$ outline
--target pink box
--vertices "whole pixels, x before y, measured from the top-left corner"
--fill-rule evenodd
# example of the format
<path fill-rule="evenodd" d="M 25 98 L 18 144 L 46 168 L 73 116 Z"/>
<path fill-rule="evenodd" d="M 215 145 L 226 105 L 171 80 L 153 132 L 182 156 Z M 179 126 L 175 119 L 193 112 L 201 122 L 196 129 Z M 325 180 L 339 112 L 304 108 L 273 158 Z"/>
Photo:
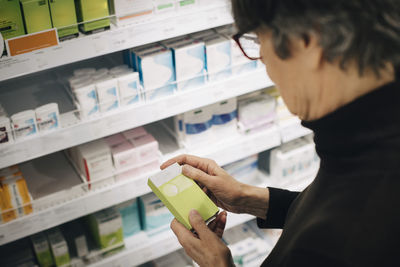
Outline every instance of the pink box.
<path fill-rule="evenodd" d="M 122 133 L 126 139 L 132 139 L 143 136 L 148 134 L 144 127 L 139 127 L 129 130 L 126 131 Z"/>
<path fill-rule="evenodd" d="M 154 137 L 152 135 L 148 134 L 148 135 L 143 136 L 128 140 L 134 145 L 138 152 L 138 157 L 141 163 L 147 163 L 159 158 L 159 148 L 158 143 Z"/>
<path fill-rule="evenodd" d="M 151 162 L 143 165 L 144 166 L 139 167 L 139 170 L 140 174 L 145 174 L 154 171 L 159 170 L 160 164 L 160 160 L 158 159 L 156 160 Z"/>
<path fill-rule="evenodd" d="M 121 134 L 120 133 L 118 134 L 112 135 L 108 137 L 104 138 L 106 142 L 111 148 L 122 143 L 123 143 L 127 141 L 125 137 Z"/>
<path fill-rule="evenodd" d="M 138 153 L 137 149 L 130 142 L 126 141 L 117 145 L 113 146 L 111 150 L 113 158 L 115 168 L 117 169 L 124 168 L 131 166 L 137 166 L 139 162 Z"/>
<path fill-rule="evenodd" d="M 131 169 L 115 176 L 117 177 L 115 178 L 116 182 L 122 181 L 130 179 L 134 179 L 138 177 L 141 173 L 140 167 L 136 167 L 136 168 Z"/>

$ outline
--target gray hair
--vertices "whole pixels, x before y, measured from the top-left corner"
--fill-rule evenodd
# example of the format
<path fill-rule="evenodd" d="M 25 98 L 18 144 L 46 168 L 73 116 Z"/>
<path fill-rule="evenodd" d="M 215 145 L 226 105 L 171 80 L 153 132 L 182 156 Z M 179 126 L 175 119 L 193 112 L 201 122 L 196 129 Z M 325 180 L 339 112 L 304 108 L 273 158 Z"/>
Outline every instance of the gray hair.
<path fill-rule="evenodd" d="M 380 70 L 384 68 L 387 63 L 391 63 L 396 69 L 400 64 L 400 0 L 394 0 L 271 0 L 232 0 L 233 13 L 236 25 L 241 33 L 249 32 L 264 27 L 271 31 L 275 51 L 280 58 L 285 59 L 291 57 L 290 40 L 293 36 L 302 38 L 307 42 L 311 33 L 318 34 L 319 44 L 323 50 L 325 60 L 329 62 L 339 60 L 341 69 L 346 69 L 349 62 L 356 62 L 361 76 L 366 69 L 371 69 L 379 76 Z"/>

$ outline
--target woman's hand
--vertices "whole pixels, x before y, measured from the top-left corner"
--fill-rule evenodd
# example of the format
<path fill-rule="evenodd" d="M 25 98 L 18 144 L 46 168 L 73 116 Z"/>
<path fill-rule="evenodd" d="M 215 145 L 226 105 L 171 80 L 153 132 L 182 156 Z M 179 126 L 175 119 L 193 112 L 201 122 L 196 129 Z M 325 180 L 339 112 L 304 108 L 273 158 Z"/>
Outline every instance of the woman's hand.
<path fill-rule="evenodd" d="M 264 219 L 265 220 L 269 201 L 269 190 L 266 188 L 259 188 L 241 183 L 236 180 L 223 169 L 216 164 L 215 161 L 190 155 L 181 155 L 167 161 L 161 165 L 161 170 L 175 163 L 183 165 L 182 173 L 188 177 L 196 181 L 203 189 L 206 193 L 214 202 L 218 206 L 228 211 L 236 213 L 248 213 Z"/>
<path fill-rule="evenodd" d="M 200 214 L 195 210 L 190 211 L 189 219 L 190 223 L 196 232 L 196 235 L 187 229 L 175 219 L 171 222 L 171 228 L 177 237 L 180 243 L 185 250 L 186 253 L 200 266 L 234 266 L 230 250 L 228 248 L 221 240 L 222 235 L 226 220 L 226 213 L 224 212 L 219 214 L 214 222 L 216 221 L 212 227 L 216 227 L 214 232 L 209 228 L 212 223 L 207 227 Z M 222 223 L 223 225 L 221 230 Z"/>
<path fill-rule="evenodd" d="M 243 204 L 242 200 L 243 198 L 243 187 L 246 186 L 236 180 L 220 167 L 212 160 L 188 155 L 181 155 L 169 160 L 160 166 L 162 170 L 176 162 L 183 166 L 182 171 L 183 174 L 199 183 L 205 193 L 213 200 L 216 205 L 225 210 L 232 212 L 238 213 L 242 212 Z"/>

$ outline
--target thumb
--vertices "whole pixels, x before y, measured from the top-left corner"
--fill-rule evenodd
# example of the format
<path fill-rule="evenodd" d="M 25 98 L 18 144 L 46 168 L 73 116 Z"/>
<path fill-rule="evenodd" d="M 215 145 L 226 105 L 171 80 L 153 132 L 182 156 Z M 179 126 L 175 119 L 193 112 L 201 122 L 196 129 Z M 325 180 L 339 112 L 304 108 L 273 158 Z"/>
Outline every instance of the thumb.
<path fill-rule="evenodd" d="M 199 169 L 193 167 L 189 165 L 185 164 L 182 168 L 182 174 L 198 182 L 207 187 L 209 187 L 209 186 L 211 182 L 211 176 Z"/>
<path fill-rule="evenodd" d="M 205 240 L 209 239 L 212 234 L 213 234 L 210 229 L 209 229 L 201 216 L 197 211 L 193 209 L 193 210 L 190 211 L 189 216 L 189 221 L 191 225 L 198 235 L 200 239 L 201 240 Z"/>

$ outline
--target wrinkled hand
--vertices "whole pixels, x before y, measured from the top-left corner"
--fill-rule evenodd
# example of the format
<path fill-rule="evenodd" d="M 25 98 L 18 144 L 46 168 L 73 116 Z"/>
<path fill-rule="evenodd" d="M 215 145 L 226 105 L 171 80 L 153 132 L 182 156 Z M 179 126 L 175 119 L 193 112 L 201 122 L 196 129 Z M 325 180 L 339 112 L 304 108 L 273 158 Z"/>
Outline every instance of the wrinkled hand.
<path fill-rule="evenodd" d="M 196 210 L 192 210 L 189 215 L 189 219 L 190 223 L 196 232 L 196 235 L 190 231 L 175 219 L 171 222 L 171 228 L 177 237 L 180 243 L 185 250 L 186 253 L 200 266 L 216 266 L 220 267 L 229 266 L 234 266 L 231 254 L 229 249 L 221 240 L 226 221 L 226 212 L 220 213 L 214 221 L 210 223 L 208 228 L 201 216 Z"/>
<path fill-rule="evenodd" d="M 216 164 L 213 160 L 198 157 L 189 155 L 181 155 L 167 161 L 161 165 L 161 170 L 175 163 L 183 165 L 182 172 L 183 174 L 199 183 L 203 190 L 214 202 L 218 206 L 225 210 L 237 213 L 243 212 L 246 205 L 243 195 L 245 184 L 240 183 L 231 176 L 223 169 Z"/>

